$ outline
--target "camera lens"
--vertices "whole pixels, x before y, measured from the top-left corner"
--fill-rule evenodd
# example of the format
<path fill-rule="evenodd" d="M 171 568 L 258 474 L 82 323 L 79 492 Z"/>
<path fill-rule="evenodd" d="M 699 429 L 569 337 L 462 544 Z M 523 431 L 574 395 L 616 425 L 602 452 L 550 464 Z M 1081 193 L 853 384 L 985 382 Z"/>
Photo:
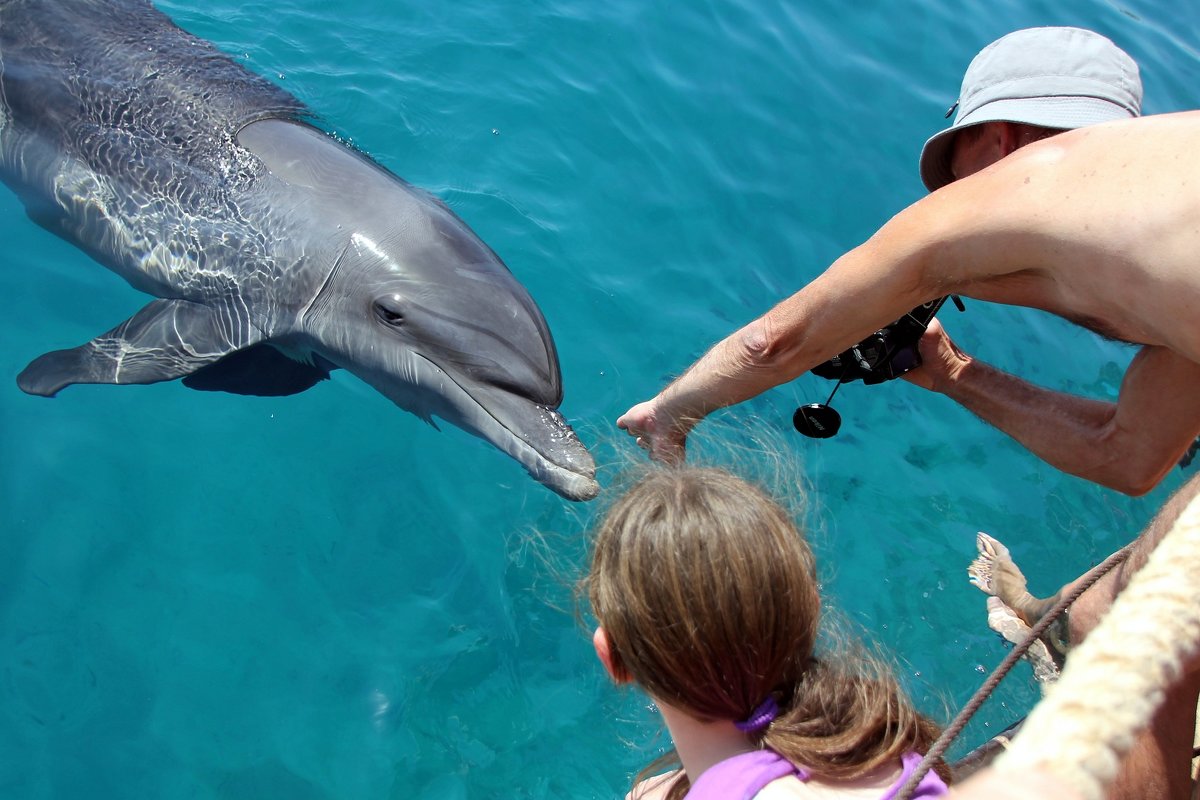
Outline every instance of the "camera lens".
<path fill-rule="evenodd" d="M 793 424 L 797 431 L 810 438 L 822 439 L 831 437 L 837 434 L 841 424 L 840 414 L 828 405 L 816 403 L 798 407 L 793 416 Z"/>

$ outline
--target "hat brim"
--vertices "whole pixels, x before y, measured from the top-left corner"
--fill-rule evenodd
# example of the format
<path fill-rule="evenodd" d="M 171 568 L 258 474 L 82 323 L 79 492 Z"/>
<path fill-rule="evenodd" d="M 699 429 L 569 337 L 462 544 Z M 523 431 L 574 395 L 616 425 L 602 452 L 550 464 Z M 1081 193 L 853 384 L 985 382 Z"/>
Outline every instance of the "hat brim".
<path fill-rule="evenodd" d="M 953 125 L 929 138 L 922 149 L 919 164 L 922 181 L 931 192 L 954 181 L 951 165 L 952 149 L 955 136 L 963 129 L 987 122 L 1002 121 L 1034 125 L 1054 129 L 1072 129 L 1115 120 L 1132 118 L 1129 110 L 1117 104 L 1099 98 L 1072 96 L 1042 97 L 1002 99 L 986 104 L 955 120 Z"/>

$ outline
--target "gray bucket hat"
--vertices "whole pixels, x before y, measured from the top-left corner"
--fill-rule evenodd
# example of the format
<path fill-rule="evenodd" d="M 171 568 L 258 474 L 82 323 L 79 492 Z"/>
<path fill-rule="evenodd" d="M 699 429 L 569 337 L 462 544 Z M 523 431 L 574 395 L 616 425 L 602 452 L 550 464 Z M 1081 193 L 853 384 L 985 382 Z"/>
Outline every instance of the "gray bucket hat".
<path fill-rule="evenodd" d="M 1110 40 L 1092 31 L 1068 27 L 1041 27 L 1015 31 L 986 46 L 971 62 L 965 74 L 956 106 L 957 112 L 952 126 L 931 137 L 924 145 L 920 159 L 920 175 L 931 192 L 953 181 L 950 164 L 954 136 L 963 128 L 990 121 L 1006 121 L 1052 128 L 1071 129 L 1108 121 L 1139 116 L 1143 91 L 1136 62 Z"/>

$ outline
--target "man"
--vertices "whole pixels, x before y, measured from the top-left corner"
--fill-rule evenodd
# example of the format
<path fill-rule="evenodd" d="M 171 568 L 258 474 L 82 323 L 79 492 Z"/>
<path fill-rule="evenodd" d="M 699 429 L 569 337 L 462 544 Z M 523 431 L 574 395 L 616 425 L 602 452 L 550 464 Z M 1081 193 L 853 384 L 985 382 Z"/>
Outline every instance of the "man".
<path fill-rule="evenodd" d="M 1142 91 L 1136 63 L 1108 39 L 1089 31 L 1073 28 L 1036 28 L 1011 33 L 985 48 L 972 62 L 965 75 L 954 125 L 930 138 L 923 149 L 919 165 L 922 179 L 931 191 L 986 168 L 1025 144 L 1071 129 L 1115 119 L 1139 116 Z M 1126 383 L 1119 403 L 1099 402 L 1043 390 L 967 356 L 957 348 L 935 320 L 919 346 L 926 367 L 905 376 L 914 383 L 949 396 L 1059 468 L 1129 494 L 1143 494 L 1159 483 L 1200 432 L 1200 407 L 1178 394 L 1188 385 L 1170 387 L 1158 397 L 1152 384 Z M 1047 408 L 1067 418 L 1048 425 L 1037 417 Z M 1131 367 L 1131 376 L 1149 356 L 1142 353 Z M 1161 401 L 1179 399 L 1172 408 Z M 1133 393 L 1140 388 L 1150 396 Z"/>
<path fill-rule="evenodd" d="M 793 379 L 922 303 L 950 294 L 1047 310 L 1108 336 L 1142 345 L 1125 374 L 1116 404 L 1042 390 L 962 354 L 935 323 L 920 342 L 925 365 L 910 375 L 914 382 L 952 397 L 1060 469 L 1135 494 L 1157 484 L 1200 432 L 1200 245 L 1200 111 L 1136 119 L 1141 89 L 1131 60 L 1103 38 L 1077 29 L 1036 29 L 1007 36 L 980 54 L 967 71 L 954 125 L 926 143 L 921 175 L 934 192 L 898 214 L 864 244 L 847 253 L 803 289 L 716 345 L 656 397 L 633 407 L 617 421 L 657 460 L 681 461 L 689 431 L 707 414 Z M 1196 705 L 1200 672 L 1192 668 L 1164 707 L 1163 716 L 1131 755 L 1113 796 L 1185 796 L 1188 781 L 1180 734 Z M 1084 636 L 1125 581 L 1122 573 L 1093 587 L 1076 605 L 1070 628 L 1073 642 Z M 1142 563 L 1162 534 L 1153 524 L 1140 540 L 1132 562 Z M 1195 478 L 1176 495 L 1184 503 L 1200 489 Z M 1050 136 L 1045 131 L 1082 125 L 1088 126 Z"/>
<path fill-rule="evenodd" d="M 637 435 L 650 422 L 643 441 L 659 459 L 680 459 L 687 431 L 704 414 L 790 380 L 844 348 L 847 330 L 866 331 L 871 322 L 867 309 L 848 308 L 860 299 L 849 288 L 884 269 L 859 270 L 855 265 L 899 235 L 925 234 L 966 217 L 961 232 L 949 227 L 947 245 L 956 241 L 964 258 L 983 248 L 986 269 L 942 257 L 928 285 L 936 295 L 952 293 L 1051 310 L 1110 336 L 1139 342 L 1140 332 L 1099 309 L 1087 310 L 1062 294 L 1062 278 L 1095 289 L 1098 275 L 1088 251 L 1106 247 L 1102 237 L 1074 235 L 1075 261 L 1064 262 L 1036 244 L 1037 236 L 1064 237 L 1069 225 L 1053 225 L 1064 202 L 1083 214 L 1096 181 L 1086 182 L 1086 173 L 1060 177 L 1049 168 L 1092 170 L 1081 155 L 1072 166 L 1060 163 L 1059 154 L 1085 152 L 1074 143 L 1091 138 L 1086 131 L 1048 138 L 1063 129 L 1138 116 L 1142 90 L 1135 62 L 1103 36 L 1073 28 L 1040 28 L 1011 33 L 982 51 L 967 70 L 954 124 L 928 141 L 920 158 L 922 177 L 931 189 L 945 188 L 897 216 L 865 245 L 848 254 L 809 287 L 716 347 L 696 367 L 721 366 L 723 355 L 748 367 L 728 385 L 741 384 L 733 395 L 684 398 L 680 393 L 710 377 L 697 368 L 666 389 L 650 406 L 637 406 L 617 422 Z M 920 345 L 925 366 L 905 376 L 914 383 L 948 395 L 1058 468 L 1130 494 L 1143 494 L 1159 482 L 1200 432 L 1200 404 L 1191 403 L 1191 389 L 1200 389 L 1200 365 L 1158 342 L 1140 352 L 1128 370 L 1117 404 L 1043 390 L 971 358 L 956 347 L 935 320 Z M 992 248 L 987 220 L 1001 209 L 1020 218 L 1025 202 L 1036 190 L 1049 231 L 1027 231 L 1025 263 Z M 911 276 L 891 269 L 872 294 L 901 314 L 911 309 L 900 305 L 914 288 Z M 794 316 L 823 293 L 841 294 L 839 307 L 847 308 L 833 329 L 818 325 L 819 316 Z M 1117 266 L 1101 288 L 1110 307 L 1123 303 L 1130 277 Z M 1138 211 L 1115 196 L 1101 206 L 1120 233 Z M 969 182 L 973 191 L 952 183 L 1011 156 L 1021 156 L 997 177 Z M 906 268 L 923 272 L 929 251 L 912 253 Z M 1144 315 L 1160 324 L 1163 310 L 1145 303 Z M 1037 167 L 1041 183 L 1025 185 L 1026 171 Z M 793 361 L 793 348 L 803 344 L 806 366 Z M 987 270 L 997 271 L 996 279 L 973 288 Z M 830 344 L 803 334 L 814 325 Z M 802 327 L 794 331 L 778 326 L 790 317 Z M 882 294 L 899 281 L 908 293 Z M 1120 179 L 1121 168 L 1113 157 L 1113 173 L 1106 179 Z M 1139 149 L 1140 122 L 1129 147 Z M 927 234 L 912 240 L 936 245 Z M 926 231 L 917 221 L 934 217 Z M 1145 129 L 1163 124 L 1160 120 L 1146 121 Z M 748 337 L 777 336 L 776 341 Z"/>

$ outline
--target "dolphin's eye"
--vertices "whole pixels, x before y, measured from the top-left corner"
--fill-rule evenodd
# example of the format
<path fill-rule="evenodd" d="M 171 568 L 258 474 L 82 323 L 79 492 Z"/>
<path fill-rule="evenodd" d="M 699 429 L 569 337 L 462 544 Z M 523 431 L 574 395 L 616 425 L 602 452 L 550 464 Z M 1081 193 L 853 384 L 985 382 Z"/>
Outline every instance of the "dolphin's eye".
<path fill-rule="evenodd" d="M 389 325 L 396 326 L 403 324 L 404 320 L 404 315 L 400 299 L 398 296 L 377 299 L 374 305 L 374 310 L 377 317 L 383 322 Z"/>

